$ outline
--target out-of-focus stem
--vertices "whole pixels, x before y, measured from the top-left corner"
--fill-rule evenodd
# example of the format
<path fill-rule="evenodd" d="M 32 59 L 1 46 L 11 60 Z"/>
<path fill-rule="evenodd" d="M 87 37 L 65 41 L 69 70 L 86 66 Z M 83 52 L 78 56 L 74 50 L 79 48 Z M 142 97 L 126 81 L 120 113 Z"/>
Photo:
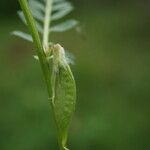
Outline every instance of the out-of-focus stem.
<path fill-rule="evenodd" d="M 50 27 L 51 17 L 52 6 L 53 0 L 46 0 L 45 15 L 44 24 L 43 39 L 43 44 L 44 50 L 46 53 L 49 48 L 49 34 L 50 30 L 49 32 Z"/>

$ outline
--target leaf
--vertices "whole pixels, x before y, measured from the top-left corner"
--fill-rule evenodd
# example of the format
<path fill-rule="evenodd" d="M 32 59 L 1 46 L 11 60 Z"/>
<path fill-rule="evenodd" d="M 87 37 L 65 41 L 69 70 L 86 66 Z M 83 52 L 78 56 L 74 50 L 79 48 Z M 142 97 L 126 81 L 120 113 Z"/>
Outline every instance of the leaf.
<path fill-rule="evenodd" d="M 68 7 L 66 9 L 62 9 L 52 14 L 51 20 L 53 20 L 51 21 L 57 20 L 61 18 L 62 18 L 70 13 L 74 8 L 75 7 L 72 6 Z"/>
<path fill-rule="evenodd" d="M 37 28 L 40 33 L 43 34 L 43 27 L 39 22 L 35 21 L 36 25 Z"/>
<path fill-rule="evenodd" d="M 39 10 L 39 5 L 40 5 L 39 1 L 35 0 L 30 0 L 29 3 L 33 17 L 37 19 L 38 20 L 43 22 L 44 18 L 44 14 L 40 11 Z M 24 15 L 22 11 L 18 11 L 18 15 L 19 17 L 23 22 L 24 23 L 26 24 L 26 21 Z"/>
<path fill-rule="evenodd" d="M 24 24 L 26 24 L 25 16 L 24 15 L 22 11 L 18 11 L 17 13 L 19 17 Z"/>
<path fill-rule="evenodd" d="M 31 9 L 33 17 L 38 20 L 42 22 L 44 21 L 44 14 L 41 12 L 35 9 L 36 10 L 33 10 Z"/>
<path fill-rule="evenodd" d="M 39 1 L 35 0 L 29 0 L 29 4 L 30 8 L 34 11 L 34 10 L 38 10 L 44 12 L 45 11 L 45 7 L 43 3 Z"/>
<path fill-rule="evenodd" d="M 31 35 L 23 32 L 21 31 L 13 31 L 11 34 L 26 40 L 30 42 L 33 42 Z"/>
<path fill-rule="evenodd" d="M 53 94 L 53 104 L 56 122 L 57 123 L 58 131 L 59 136 L 61 144 L 61 149 L 63 150 L 67 150 L 66 146 L 68 133 L 69 126 L 75 109 L 76 97 L 76 87 L 74 78 L 70 68 L 65 59 L 64 55 L 64 51 L 61 51 L 60 47 L 56 47 L 53 52 L 53 66 L 52 82 Z"/>
<path fill-rule="evenodd" d="M 50 32 L 64 32 L 73 28 L 79 23 L 78 21 L 71 19 L 73 20 L 68 20 L 62 23 L 56 25 L 52 27 L 51 26 Z"/>
<path fill-rule="evenodd" d="M 54 3 L 63 2 L 66 0 L 54 0 Z"/>
<path fill-rule="evenodd" d="M 22 22 L 26 25 L 27 25 L 25 18 L 25 17 L 22 11 L 18 11 L 17 13 Z M 38 31 L 42 34 L 43 32 L 43 28 L 39 22 L 35 21 Z"/>
<path fill-rule="evenodd" d="M 39 1 L 41 0 L 28 0 L 31 11 L 36 23 L 37 28 L 39 32 L 40 33 L 42 38 L 44 38 L 44 36 L 46 33 L 55 32 L 64 32 L 76 26 L 79 23 L 75 20 L 69 20 L 56 25 L 51 27 L 48 28 L 50 29 L 46 32 L 43 32 L 46 30 L 44 29 L 49 27 L 46 27 L 45 28 L 46 18 L 46 13 L 47 7 L 46 4 L 47 0 Z M 51 22 L 62 18 L 69 14 L 74 8 L 71 3 L 65 0 L 53 0 L 52 7 L 51 18 Z M 26 26 L 27 24 L 25 18 L 25 17 L 22 11 L 18 11 L 18 15 L 19 17 Z M 49 16 L 47 18 L 51 17 L 50 16 L 50 13 Z M 21 33 L 21 35 L 20 38 L 22 35 Z M 20 33 L 19 34 L 20 36 Z M 50 6 L 48 8 L 49 8 Z"/>
<path fill-rule="evenodd" d="M 65 1 L 67 2 L 63 2 L 55 4 L 54 4 L 52 9 L 53 11 L 57 11 L 63 9 L 68 9 L 70 6 L 70 8 L 73 7 L 70 2 L 69 2 Z"/>

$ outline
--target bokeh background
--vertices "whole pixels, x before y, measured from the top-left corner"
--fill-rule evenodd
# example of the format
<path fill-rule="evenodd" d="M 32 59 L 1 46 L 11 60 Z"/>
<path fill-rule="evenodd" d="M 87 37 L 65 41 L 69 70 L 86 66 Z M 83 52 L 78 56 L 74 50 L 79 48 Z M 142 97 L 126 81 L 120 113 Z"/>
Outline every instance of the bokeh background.
<path fill-rule="evenodd" d="M 69 147 L 73 150 L 150 150 L 150 55 L 150 1 L 146 0 L 74 0 L 73 2 L 76 8 L 70 17 L 77 18 L 80 22 L 81 33 L 72 30 L 63 34 L 55 34 L 51 35 L 51 41 L 60 43 L 75 55 L 76 59 L 76 64 L 72 68 L 76 78 L 78 95 L 76 112 L 72 122 L 69 134 Z M 15 29 L 21 29 L 26 30 L 26 27 L 21 23 L 17 17 L 16 12 L 19 8 L 17 0 L 2 0 L 0 6 L 0 85 L 0 150 L 58 150 L 55 128 L 51 117 L 50 108 L 47 98 L 47 94 L 41 71 L 38 63 L 33 58 L 34 51 L 31 44 L 18 38 L 11 36 L 10 32 Z"/>

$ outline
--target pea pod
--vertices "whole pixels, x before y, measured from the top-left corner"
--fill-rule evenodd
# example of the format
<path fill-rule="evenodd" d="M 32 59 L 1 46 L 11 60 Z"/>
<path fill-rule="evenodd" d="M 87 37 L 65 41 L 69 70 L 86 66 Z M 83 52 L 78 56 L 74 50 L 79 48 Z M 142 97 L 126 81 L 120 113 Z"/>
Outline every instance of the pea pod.
<path fill-rule="evenodd" d="M 64 50 L 61 46 L 57 44 L 53 48 L 53 62 L 52 81 L 52 94 L 53 92 L 52 100 L 55 117 L 55 120 L 57 125 L 60 145 L 61 145 L 61 150 L 68 150 L 66 147 L 67 138 L 69 125 L 73 114 L 75 109 L 76 93 L 76 87 L 74 78 L 69 65 L 68 64 L 65 57 Z"/>

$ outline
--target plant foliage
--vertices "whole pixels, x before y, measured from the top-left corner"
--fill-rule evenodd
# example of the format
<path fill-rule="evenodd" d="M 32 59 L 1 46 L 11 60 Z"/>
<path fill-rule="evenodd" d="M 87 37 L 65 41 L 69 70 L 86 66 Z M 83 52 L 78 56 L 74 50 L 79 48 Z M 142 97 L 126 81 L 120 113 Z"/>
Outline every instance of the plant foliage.
<path fill-rule="evenodd" d="M 41 38 L 44 38 L 44 28 L 46 25 L 45 21 L 47 20 L 45 19 L 50 19 L 48 20 L 52 22 L 50 24 L 49 22 L 48 30 L 49 34 L 52 32 L 64 32 L 69 30 L 77 26 L 78 22 L 78 21 L 74 19 L 64 20 L 63 18 L 72 12 L 74 8 L 70 1 L 62 0 L 53 0 L 52 2 L 52 6 L 48 6 L 47 4 L 47 0 L 29 0 L 28 2 L 33 16 L 35 20 L 37 29 L 41 36 Z M 31 42 L 32 40 L 32 38 L 30 34 L 22 31 L 16 30 L 18 31 L 13 31 L 12 34 L 22 38 Z M 20 18 L 24 24 L 27 24 L 26 21 L 25 17 L 22 11 L 20 9 L 18 12 L 19 19 Z M 49 9 L 51 13 L 47 14 L 47 12 Z M 63 19 L 63 21 L 58 21 L 61 19 Z M 52 26 L 50 25 L 53 24 Z"/>
<path fill-rule="evenodd" d="M 58 24 L 58 21 L 70 13 L 74 9 L 70 2 L 63 0 L 42 0 L 44 1 L 36 0 L 28 0 L 28 4 L 26 0 L 19 0 L 22 10 L 23 11 L 18 11 L 18 14 L 23 23 L 29 27 L 31 34 L 20 31 L 13 31 L 12 34 L 22 38 L 31 42 L 34 44 L 37 54 L 38 55 L 33 57 L 38 60 L 39 60 L 47 87 L 49 98 L 51 100 L 51 104 L 53 115 L 57 128 L 58 135 L 58 139 L 60 150 L 68 150 L 66 147 L 68 131 L 69 125 L 73 114 L 75 109 L 76 97 L 76 86 L 75 81 L 68 62 L 71 62 L 69 58 L 66 56 L 64 48 L 59 44 L 50 44 L 49 37 L 50 32 L 63 32 L 75 27 L 79 22 L 73 19 L 63 21 Z M 50 67 L 52 68 L 52 72 L 50 72 Z M 52 22 L 54 25 L 51 26 Z M 69 55 L 69 53 L 66 54 Z"/>

